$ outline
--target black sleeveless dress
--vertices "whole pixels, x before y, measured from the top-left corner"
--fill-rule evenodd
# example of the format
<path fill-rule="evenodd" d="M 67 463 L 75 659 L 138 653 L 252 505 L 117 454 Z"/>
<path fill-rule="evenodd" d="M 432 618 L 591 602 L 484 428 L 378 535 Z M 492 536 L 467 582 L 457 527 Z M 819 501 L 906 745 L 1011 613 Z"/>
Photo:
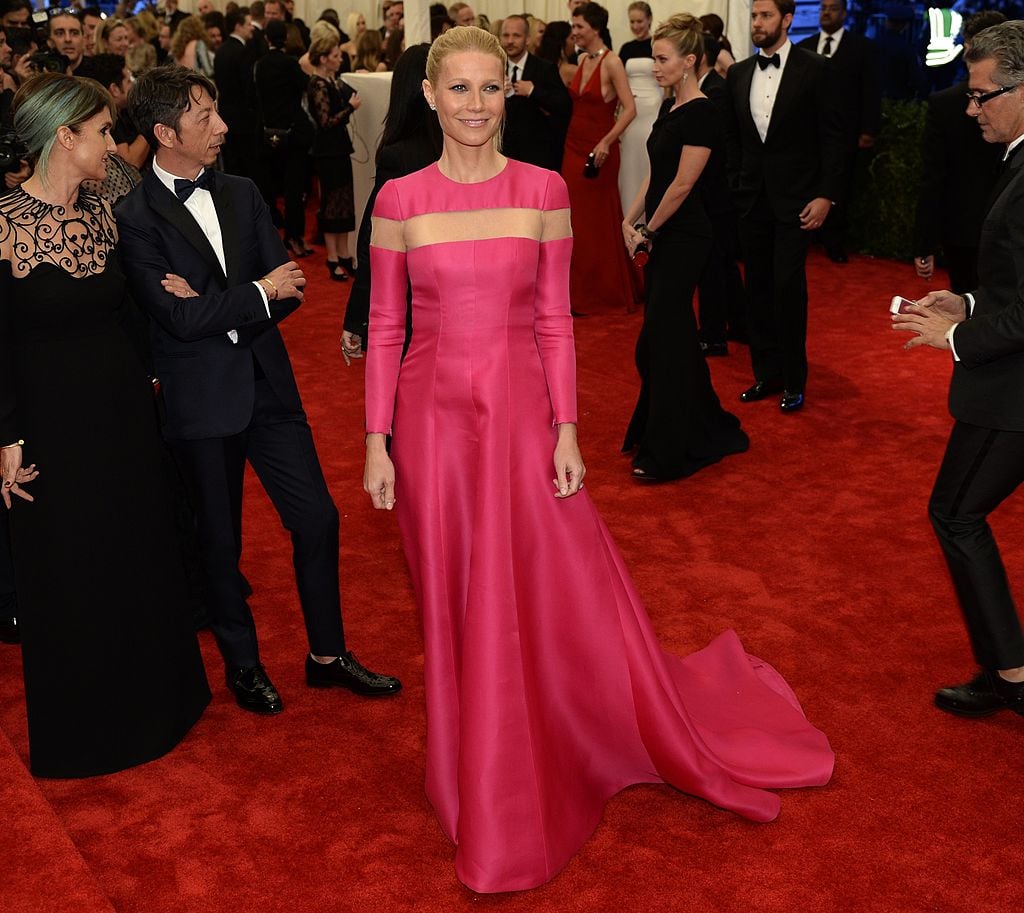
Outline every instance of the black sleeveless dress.
<path fill-rule="evenodd" d="M 712 228 L 702 200 L 702 182 L 710 178 L 707 166 L 697 183 L 672 216 L 658 230 L 645 273 L 646 297 L 643 323 L 636 347 L 636 363 L 642 386 L 624 441 L 623 452 L 636 451 L 632 464 L 648 481 L 665 481 L 685 477 L 729 455 L 747 451 L 749 442 L 736 417 L 722 408 L 700 347 L 693 307 L 694 292 L 711 249 Z M 650 174 L 644 213 L 650 219 L 675 178 L 684 146 L 721 148 L 721 128 L 712 102 L 702 96 L 673 109 L 674 99 L 666 101 L 647 141 Z"/>
<path fill-rule="evenodd" d="M 173 519 L 151 385 L 124 326 L 132 304 L 112 250 L 116 239 L 111 213 L 100 198 L 84 191 L 70 213 L 16 190 L 0 198 L 0 380 L 10 391 L 0 398 L 0 425 L 25 440 L 23 464 L 35 463 L 41 475 L 25 488 L 36 498 L 32 504 L 15 499 L 11 520 L 22 645 L 32 773 L 45 777 L 84 777 L 116 771 L 157 758 L 177 745 L 211 700 L 190 612 Z"/>

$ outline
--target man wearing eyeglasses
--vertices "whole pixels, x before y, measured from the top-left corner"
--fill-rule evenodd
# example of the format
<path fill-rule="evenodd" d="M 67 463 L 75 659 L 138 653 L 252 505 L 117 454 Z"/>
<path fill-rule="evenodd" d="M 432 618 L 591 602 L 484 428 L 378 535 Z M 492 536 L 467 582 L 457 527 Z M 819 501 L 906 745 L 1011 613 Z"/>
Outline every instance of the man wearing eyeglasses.
<path fill-rule="evenodd" d="M 967 113 L 976 119 L 984 140 L 1005 149 L 1002 170 L 991 194 L 978 248 L 978 286 L 963 297 L 947 290 L 928 293 L 908 314 L 894 316 L 894 328 L 915 333 L 905 347 L 926 345 L 951 351 L 954 365 L 948 404 L 955 421 L 929 504 L 930 517 L 950 570 L 980 673 L 970 683 L 938 690 L 934 702 L 943 711 L 969 717 L 983 717 L 1005 708 L 1024 715 L 1024 637 L 999 551 L 986 517 L 1024 481 L 1024 178 L 1024 21 L 1011 21 L 990 27 L 976 35 L 966 56 L 969 71 Z"/>
<path fill-rule="evenodd" d="M 930 95 L 921 147 L 922 167 L 915 226 L 914 265 L 918 277 L 929 279 L 933 275 L 937 250 L 941 247 L 949 274 L 950 288 L 961 295 L 977 286 L 977 265 L 978 243 L 992 188 L 999 173 L 1004 151 L 999 145 L 985 142 L 974 118 L 965 110 L 964 99 L 968 86 L 967 79 Z M 963 28 L 963 50 L 968 52 L 974 36 L 986 28 L 1007 21 L 999 11 L 989 10 L 974 14 L 965 20 Z"/>

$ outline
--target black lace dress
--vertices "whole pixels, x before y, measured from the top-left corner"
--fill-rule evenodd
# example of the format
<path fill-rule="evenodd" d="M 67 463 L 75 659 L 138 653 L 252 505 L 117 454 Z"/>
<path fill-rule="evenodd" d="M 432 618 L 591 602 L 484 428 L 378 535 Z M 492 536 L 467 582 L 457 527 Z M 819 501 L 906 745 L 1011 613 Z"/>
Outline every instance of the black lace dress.
<path fill-rule="evenodd" d="M 308 86 L 308 106 L 316 126 L 316 136 L 311 149 L 320 183 L 320 206 L 318 215 L 321 231 L 328 233 L 347 233 L 355 230 L 355 215 L 351 156 L 353 148 L 346 126 L 353 111 L 349 101 L 353 91 L 348 87 L 314 74 Z"/>
<path fill-rule="evenodd" d="M 202 714 L 210 695 L 190 615 L 172 517 L 152 391 L 139 358 L 123 328 L 130 301 L 113 252 L 116 236 L 110 208 L 98 197 L 83 191 L 71 212 L 39 201 L 19 189 L 0 197 L 0 435 L 5 443 L 24 438 L 24 464 L 36 463 L 41 475 L 28 486 L 35 502 L 16 501 L 11 514 L 32 771 L 44 777 L 82 777 L 112 772 L 157 758 L 175 746 Z"/>

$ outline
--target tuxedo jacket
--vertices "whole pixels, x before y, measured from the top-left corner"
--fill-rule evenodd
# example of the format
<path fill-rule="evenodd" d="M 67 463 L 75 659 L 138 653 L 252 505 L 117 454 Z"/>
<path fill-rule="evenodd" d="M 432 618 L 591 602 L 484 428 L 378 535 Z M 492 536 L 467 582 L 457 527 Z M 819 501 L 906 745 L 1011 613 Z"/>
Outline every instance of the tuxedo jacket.
<path fill-rule="evenodd" d="M 872 40 L 845 29 L 837 49 L 828 59 L 832 71 L 831 78 L 835 93 L 835 101 L 838 105 L 848 139 L 853 139 L 862 134 L 878 135 L 881 125 L 881 85 L 876 48 Z M 820 33 L 815 33 L 796 44 L 816 54 Z"/>
<path fill-rule="evenodd" d="M 254 67 L 257 98 L 264 126 L 292 130 L 292 145 L 310 145 L 315 135 L 315 127 L 302 106 L 310 78 L 303 72 L 296 58 L 279 49 L 271 49 Z"/>
<path fill-rule="evenodd" d="M 916 255 L 934 255 L 939 245 L 977 248 L 982 225 L 988 209 L 992 189 L 1000 172 L 1000 164 L 1005 150 L 1001 144 L 986 143 L 976 120 L 966 114 L 966 95 L 969 85 L 964 81 L 929 96 L 922 142 L 922 174 L 917 206 L 914 245 Z"/>
<path fill-rule="evenodd" d="M 519 78 L 533 82 L 534 88 L 529 97 L 512 96 L 506 100 L 506 117 L 502 150 L 508 157 L 551 170 L 560 171 L 566 135 L 572 111 L 572 101 L 555 64 L 528 53 Z"/>
<path fill-rule="evenodd" d="M 218 93 L 218 111 L 230 130 L 226 142 L 237 141 L 244 137 L 248 142 L 257 135 L 258 119 L 258 107 L 256 101 L 253 68 L 257 58 L 255 45 L 251 42 L 243 43 L 232 37 L 228 37 L 214 57 L 214 79 Z"/>
<path fill-rule="evenodd" d="M 800 212 L 813 198 L 821 197 L 837 202 L 842 192 L 846 144 L 826 59 L 795 45 L 790 51 L 777 93 L 765 142 L 761 140 L 750 111 L 749 97 L 757 55 L 734 64 L 728 71 L 727 86 L 730 103 L 726 131 L 727 168 L 738 212 L 741 217 L 748 213 L 761 193 L 765 193 L 776 218 L 787 222 L 797 220 Z"/>
<path fill-rule="evenodd" d="M 987 428 L 1024 432 L 1024 262 L 1024 155 L 1018 146 L 1000 174 L 991 196 L 991 204 L 982 225 L 978 251 L 979 286 L 972 294 L 976 302 L 971 317 L 957 326 L 954 335 L 954 345 L 959 361 L 955 362 L 949 397 L 950 411 L 957 420 Z"/>
<path fill-rule="evenodd" d="M 282 241 L 273 226 L 269 211 L 253 183 L 247 179 L 218 172 L 212 193 L 222 233 L 226 267 L 225 275 L 210 243 L 187 208 L 150 170 L 139 185 L 116 208 L 121 263 L 136 302 L 149 314 L 153 366 L 160 383 L 165 415 L 163 434 L 169 440 L 190 440 L 229 436 L 246 429 L 253 411 L 257 363 L 285 407 L 300 412 L 302 407 L 290 362 L 276 323 L 299 305 L 296 299 L 270 303 L 270 315 L 254 282 L 288 260 Z M 168 272 L 184 277 L 198 297 L 178 298 L 165 291 L 160 283 Z M 227 332 L 237 330 L 238 342 L 233 344 Z"/>

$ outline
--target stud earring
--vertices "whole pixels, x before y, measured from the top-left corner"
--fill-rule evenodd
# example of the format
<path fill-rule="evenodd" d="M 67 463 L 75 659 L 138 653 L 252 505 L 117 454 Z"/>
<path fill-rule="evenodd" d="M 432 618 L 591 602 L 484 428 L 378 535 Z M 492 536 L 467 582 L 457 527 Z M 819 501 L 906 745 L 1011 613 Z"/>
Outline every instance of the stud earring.
<path fill-rule="evenodd" d="M 428 105 L 431 111 L 436 111 L 436 107 L 433 103 L 428 103 Z"/>

